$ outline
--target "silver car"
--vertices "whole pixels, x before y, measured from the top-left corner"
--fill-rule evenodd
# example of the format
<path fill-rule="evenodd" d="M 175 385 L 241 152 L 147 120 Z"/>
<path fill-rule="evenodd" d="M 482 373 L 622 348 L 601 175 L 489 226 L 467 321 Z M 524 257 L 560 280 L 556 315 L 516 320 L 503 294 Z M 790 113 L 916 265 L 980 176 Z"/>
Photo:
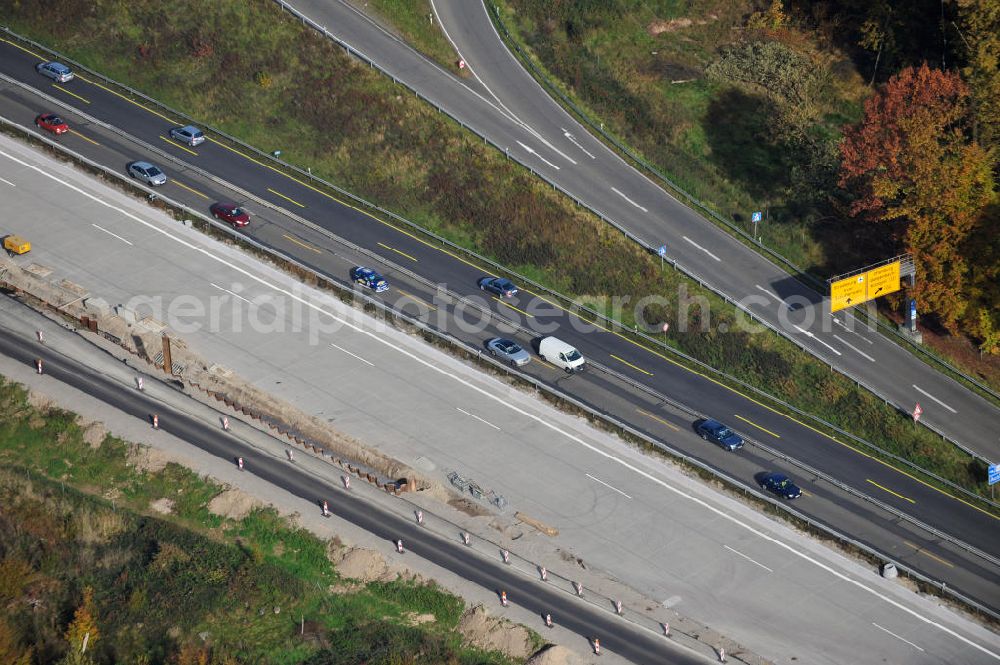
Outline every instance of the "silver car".
<path fill-rule="evenodd" d="M 170 137 L 181 142 L 186 144 L 191 147 L 197 146 L 205 141 L 205 136 L 201 129 L 191 125 L 172 128 L 169 132 Z"/>
<path fill-rule="evenodd" d="M 529 363 L 531 359 L 530 354 L 514 341 L 504 338 L 492 338 L 486 342 L 487 348 L 493 356 L 511 364 L 516 367 L 525 365 Z"/>
<path fill-rule="evenodd" d="M 128 169 L 129 175 L 151 186 L 159 186 L 167 183 L 167 177 L 159 168 L 150 163 L 142 161 L 137 161 L 129 164 Z"/>
<path fill-rule="evenodd" d="M 59 62 L 52 61 L 50 62 L 39 63 L 36 67 L 37 72 L 54 80 L 57 82 L 64 83 L 72 80 L 75 76 L 69 67 Z"/>

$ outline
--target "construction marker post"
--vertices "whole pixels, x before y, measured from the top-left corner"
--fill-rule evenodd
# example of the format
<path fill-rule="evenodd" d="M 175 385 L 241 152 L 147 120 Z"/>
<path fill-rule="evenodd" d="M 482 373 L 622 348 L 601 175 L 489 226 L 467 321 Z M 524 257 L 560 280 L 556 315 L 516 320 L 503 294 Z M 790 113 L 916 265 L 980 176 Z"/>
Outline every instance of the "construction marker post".
<path fill-rule="evenodd" d="M 155 429 L 159 429 L 159 424 L 158 415 L 153 413 L 152 418 L 152 427 Z"/>
<path fill-rule="evenodd" d="M 346 476 L 342 476 L 342 480 L 344 485 L 345 490 L 349 490 L 350 488 L 350 477 L 345 475 Z"/>
<path fill-rule="evenodd" d="M 471 540 L 470 536 L 467 532 L 463 532 L 462 534 L 462 538 L 465 545 L 468 546 L 471 544 Z"/>
<path fill-rule="evenodd" d="M 505 590 L 502 590 L 500 595 L 500 599 L 502 606 L 507 607 L 508 605 L 508 601 L 507 594 Z"/>
<path fill-rule="evenodd" d="M 582 597 L 583 595 L 583 585 L 577 582 L 572 582 L 573 586 L 577 596 Z"/>
<path fill-rule="evenodd" d="M 416 519 L 418 524 L 423 525 L 424 523 L 424 515 L 422 511 L 423 510 L 417 510 L 416 513 Z"/>
<path fill-rule="evenodd" d="M 505 549 L 501 551 L 502 559 L 505 564 L 509 564 L 510 562 L 510 554 L 508 550 Z"/>
<path fill-rule="evenodd" d="M 40 375 L 43 373 L 43 362 L 40 358 L 35 361 L 36 366 L 37 374 Z"/>
<path fill-rule="evenodd" d="M 665 636 L 669 637 L 670 633 L 670 627 L 668 622 L 664 622 L 660 625 L 662 625 L 663 632 L 664 636 Z"/>
<path fill-rule="evenodd" d="M 143 377 L 140 376 L 136 377 L 136 382 L 137 388 L 140 392 L 144 390 L 144 382 Z"/>
<path fill-rule="evenodd" d="M 287 455 L 290 462 L 294 462 L 294 451 L 290 448 L 286 450 Z"/>
<path fill-rule="evenodd" d="M 228 417 L 224 416 L 222 418 L 222 426 L 224 431 L 230 431 L 230 425 Z"/>
<path fill-rule="evenodd" d="M 38 342 L 44 344 L 44 335 L 42 330 L 37 330 L 36 333 L 37 338 Z"/>
<path fill-rule="evenodd" d="M 600 650 L 600 642 L 599 638 L 595 637 L 593 639 L 593 647 L 595 655 L 599 656 L 601 655 Z"/>
<path fill-rule="evenodd" d="M 396 540 L 396 546 L 398 554 L 403 554 L 404 552 L 403 544 L 401 539 Z"/>
<path fill-rule="evenodd" d="M 720 662 L 726 662 L 726 655 L 725 648 L 720 646 L 718 650 L 719 663 Z"/>
<path fill-rule="evenodd" d="M 550 628 L 554 627 L 553 626 L 553 621 L 550 613 L 546 613 L 545 618 L 545 625 Z"/>
<path fill-rule="evenodd" d="M 616 600 L 615 603 L 615 608 L 616 612 L 618 615 L 622 615 L 622 603 L 620 600 Z"/>
<path fill-rule="evenodd" d="M 543 566 L 539 568 L 540 577 L 542 581 L 547 581 L 547 569 Z"/>
<path fill-rule="evenodd" d="M 242 457 L 238 457 L 238 461 L 237 459 L 239 469 L 242 471 L 244 470 L 244 460 Z"/>
<path fill-rule="evenodd" d="M 322 513 L 324 517 L 330 517 L 330 514 L 328 505 L 328 501 L 324 500 L 322 503 Z"/>

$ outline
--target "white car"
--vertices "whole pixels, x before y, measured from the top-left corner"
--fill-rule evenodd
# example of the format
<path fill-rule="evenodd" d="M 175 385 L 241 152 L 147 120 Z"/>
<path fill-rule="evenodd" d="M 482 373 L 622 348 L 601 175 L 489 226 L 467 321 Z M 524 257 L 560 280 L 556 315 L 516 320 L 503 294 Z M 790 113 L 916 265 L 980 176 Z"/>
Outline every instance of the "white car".
<path fill-rule="evenodd" d="M 137 161 L 129 164 L 128 169 L 129 175 L 151 186 L 161 186 L 167 182 L 167 177 L 159 168 L 150 163 L 142 161 Z"/>

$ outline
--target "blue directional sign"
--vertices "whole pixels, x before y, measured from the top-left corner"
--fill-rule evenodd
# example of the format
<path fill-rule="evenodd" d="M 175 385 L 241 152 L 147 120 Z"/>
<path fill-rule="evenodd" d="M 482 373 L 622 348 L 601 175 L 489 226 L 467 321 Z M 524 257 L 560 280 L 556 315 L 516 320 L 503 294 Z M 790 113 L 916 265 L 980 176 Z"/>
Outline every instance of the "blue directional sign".
<path fill-rule="evenodd" d="M 989 486 L 1000 482 L 1000 464 L 991 464 L 988 468 L 988 476 Z"/>
<path fill-rule="evenodd" d="M 757 223 L 761 221 L 762 221 L 762 212 L 760 211 L 756 211 L 752 213 L 752 222 Z"/>
<path fill-rule="evenodd" d="M 665 245 L 661 245 L 657 250 L 658 255 L 662 258 L 666 256 L 667 250 L 667 246 Z"/>

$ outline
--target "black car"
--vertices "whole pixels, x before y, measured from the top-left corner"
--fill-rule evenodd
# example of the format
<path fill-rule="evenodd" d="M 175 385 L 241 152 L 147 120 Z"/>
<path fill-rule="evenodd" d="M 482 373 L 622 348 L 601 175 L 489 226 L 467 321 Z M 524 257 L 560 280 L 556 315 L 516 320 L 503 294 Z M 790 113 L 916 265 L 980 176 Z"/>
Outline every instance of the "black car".
<path fill-rule="evenodd" d="M 762 488 L 775 494 L 784 499 L 791 500 L 801 496 L 801 489 L 790 480 L 787 476 L 777 473 L 769 473 L 763 477 L 760 481 Z"/>
<path fill-rule="evenodd" d="M 703 439 L 712 441 L 729 451 L 734 451 L 743 447 L 744 443 L 743 438 L 718 421 L 707 419 L 698 423 L 696 427 L 697 432 Z"/>

